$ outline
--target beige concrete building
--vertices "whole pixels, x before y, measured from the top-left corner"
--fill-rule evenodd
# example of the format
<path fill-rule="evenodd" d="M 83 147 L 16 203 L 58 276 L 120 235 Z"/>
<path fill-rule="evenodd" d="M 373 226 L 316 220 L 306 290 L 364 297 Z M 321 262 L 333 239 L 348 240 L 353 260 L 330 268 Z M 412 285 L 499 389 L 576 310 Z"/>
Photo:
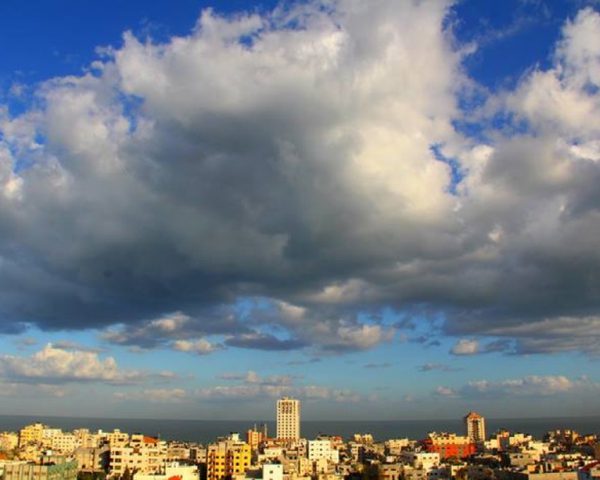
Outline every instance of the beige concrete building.
<path fill-rule="evenodd" d="M 111 448 L 113 447 L 126 446 L 129 441 L 129 434 L 122 432 L 118 429 L 115 429 L 113 432 L 101 433 L 106 439 Z"/>
<path fill-rule="evenodd" d="M 175 462 L 173 463 L 168 463 L 163 466 L 161 470 L 153 474 L 135 473 L 132 480 L 169 480 L 173 479 L 182 480 L 199 480 L 199 473 L 197 465 L 181 465 Z"/>
<path fill-rule="evenodd" d="M 52 437 L 50 443 L 50 448 L 54 451 L 63 454 L 70 454 L 76 450 L 79 445 L 79 441 L 75 435 L 71 433 L 65 433 L 61 432 Z"/>
<path fill-rule="evenodd" d="M 136 472 L 148 474 L 158 472 L 163 466 L 167 457 L 167 446 L 166 442 L 157 440 L 156 438 L 139 435 L 132 435 L 130 442 L 124 446 L 120 444 L 117 446 L 110 445 L 110 451 L 109 474 L 111 477 L 120 476 L 127 470 L 132 473 Z"/>
<path fill-rule="evenodd" d="M 277 413 L 276 417 L 277 421 L 277 439 L 296 440 L 300 438 L 300 419 L 301 415 L 300 408 L 300 400 L 285 397 L 277 401 Z"/>
<path fill-rule="evenodd" d="M 14 432 L 2 432 L 0 435 L 0 451 L 9 451 L 14 449 L 18 446 L 19 442 L 19 435 Z"/>
<path fill-rule="evenodd" d="M 78 443 L 78 447 L 89 448 L 94 448 L 99 447 L 100 439 L 99 435 L 90 432 L 89 429 L 81 428 L 73 431 L 73 433 L 77 439 Z"/>
<path fill-rule="evenodd" d="M 75 460 L 76 460 L 80 471 L 89 472 L 105 472 L 108 470 L 109 462 L 109 457 L 110 451 L 107 445 L 103 447 L 96 448 L 88 447 L 80 447 L 76 449 L 73 455 Z"/>
<path fill-rule="evenodd" d="M 67 461 L 63 458 L 56 457 L 52 457 L 52 461 L 48 462 L 36 463 L 6 464 L 4 470 L 4 480 L 76 480 L 77 476 L 77 461 Z"/>
<path fill-rule="evenodd" d="M 19 447 L 20 447 L 32 444 L 41 444 L 44 436 L 44 431 L 47 427 L 39 422 L 34 424 L 28 425 L 23 428 L 19 431 Z"/>
<path fill-rule="evenodd" d="M 327 440 L 312 440 L 308 441 L 308 457 L 310 461 L 314 461 L 318 460 L 323 459 L 334 464 L 339 463 L 339 451 L 332 446 L 332 441 L 325 439 Z"/>

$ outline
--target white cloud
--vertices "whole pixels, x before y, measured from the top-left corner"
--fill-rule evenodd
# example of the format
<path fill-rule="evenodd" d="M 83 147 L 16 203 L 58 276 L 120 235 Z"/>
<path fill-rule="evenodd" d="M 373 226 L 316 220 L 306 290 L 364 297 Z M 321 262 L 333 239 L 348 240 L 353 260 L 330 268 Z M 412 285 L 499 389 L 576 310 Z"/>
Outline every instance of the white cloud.
<path fill-rule="evenodd" d="M 573 378 L 561 375 L 530 375 L 525 377 L 501 380 L 473 380 L 459 387 L 438 386 L 433 393 L 438 396 L 453 397 L 458 397 L 471 400 L 488 399 L 498 399 L 506 397 L 551 397 L 568 394 L 570 395 L 586 393 L 596 395 L 600 388 L 600 384 L 592 381 L 586 377 Z"/>
<path fill-rule="evenodd" d="M 247 400 L 251 400 L 259 398 L 275 399 L 284 396 L 290 396 L 308 400 L 324 400 L 345 403 L 352 402 L 356 402 L 362 399 L 360 395 L 350 390 L 333 388 L 315 385 L 291 386 L 255 384 L 246 384 L 244 385 L 223 385 L 201 388 L 196 390 L 194 394 L 197 398 L 207 400 L 233 400 L 238 401 Z"/>
<path fill-rule="evenodd" d="M 508 105 L 510 109 L 522 115 L 532 123 L 534 127 L 545 133 L 556 132 L 567 139 L 580 141 L 595 138 L 600 130 L 600 95 L 592 89 L 600 87 L 600 47 L 597 46 L 600 35 L 600 15 L 591 8 L 581 9 L 573 21 L 568 21 L 563 28 L 563 37 L 556 48 L 553 68 L 545 71 L 536 70 L 526 77 L 517 90 L 508 96 Z"/>
<path fill-rule="evenodd" d="M 243 374 L 225 373 L 219 376 L 220 379 L 240 383 L 236 385 L 218 385 L 197 389 L 194 394 L 197 398 L 209 400 L 229 399 L 236 400 L 263 398 L 278 398 L 282 396 L 292 396 L 309 400 L 327 400 L 339 402 L 356 402 L 362 397 L 351 390 L 334 388 L 316 385 L 300 385 L 296 383 L 297 377 L 289 375 L 273 375 L 264 377 L 251 370 Z"/>
<path fill-rule="evenodd" d="M 199 339 L 191 341 L 185 340 L 178 340 L 173 342 L 172 347 L 175 350 L 183 352 L 187 352 L 194 353 L 200 355 L 205 355 L 216 351 L 222 348 L 220 345 L 212 343 L 204 339 Z"/>
<path fill-rule="evenodd" d="M 484 396 L 550 396 L 585 389 L 597 390 L 600 386 L 584 378 L 575 379 L 560 375 L 552 376 L 542 376 L 532 375 L 521 378 L 498 381 L 492 381 L 484 380 L 472 381 L 462 388 L 461 392 L 466 396 L 473 394 Z"/>
<path fill-rule="evenodd" d="M 102 382 L 112 384 L 123 384 L 139 382 L 148 377 L 148 373 L 130 370 L 122 370 L 118 368 L 117 363 L 113 357 L 100 358 L 97 352 L 76 350 L 67 350 L 58 348 L 48 344 L 41 350 L 27 357 L 20 357 L 8 355 L 0 355 L 0 376 L 10 381 L 18 383 L 37 383 L 46 384 L 76 382 Z"/>
<path fill-rule="evenodd" d="M 435 394 L 444 397 L 455 397 L 457 396 L 457 392 L 453 389 L 449 387 L 443 386 L 438 386 L 435 390 Z"/>
<path fill-rule="evenodd" d="M 478 340 L 466 339 L 461 339 L 451 348 L 451 353 L 455 355 L 474 355 L 480 352 L 480 348 Z"/>

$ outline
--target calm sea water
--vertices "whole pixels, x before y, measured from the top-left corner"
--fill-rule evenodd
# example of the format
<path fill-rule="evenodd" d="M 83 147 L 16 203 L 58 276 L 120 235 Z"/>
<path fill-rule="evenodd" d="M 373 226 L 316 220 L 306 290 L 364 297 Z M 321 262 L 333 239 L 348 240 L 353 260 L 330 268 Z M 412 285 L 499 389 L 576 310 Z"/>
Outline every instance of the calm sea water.
<path fill-rule="evenodd" d="M 0 415 L 0 430 L 16 431 L 26 424 L 39 421 L 54 427 L 70 430 L 77 428 L 101 429 L 107 431 L 117 428 L 130 433 L 141 433 L 149 435 L 159 435 L 162 439 L 207 443 L 213 441 L 216 437 L 225 435 L 231 432 L 244 432 L 256 423 L 260 424 L 265 422 L 239 421 L 175 420 L 153 419 L 118 419 L 94 418 L 13 416 Z M 370 433 L 378 440 L 407 437 L 413 439 L 425 438 L 429 431 L 442 431 L 463 433 L 463 425 L 460 418 L 450 420 L 411 420 L 389 421 L 303 421 L 301 427 L 302 435 L 307 438 L 313 438 L 320 433 L 340 435 L 346 439 L 351 437 L 353 433 Z M 600 433 L 600 417 L 566 417 L 560 418 L 503 419 L 486 419 L 486 427 L 488 434 L 504 427 L 511 431 L 528 433 L 540 439 L 547 431 L 560 428 L 570 428 L 582 433 Z M 268 429 L 271 433 L 275 432 L 275 422 L 266 422 Z"/>

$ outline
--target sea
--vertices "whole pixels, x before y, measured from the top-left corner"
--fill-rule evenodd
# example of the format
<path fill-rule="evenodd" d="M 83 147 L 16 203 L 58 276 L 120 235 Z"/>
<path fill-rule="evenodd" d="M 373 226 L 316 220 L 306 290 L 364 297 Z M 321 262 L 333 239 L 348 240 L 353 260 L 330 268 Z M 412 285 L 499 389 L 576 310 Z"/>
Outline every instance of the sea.
<path fill-rule="evenodd" d="M 113 418 L 95 418 L 43 416 L 0 415 L 0 431 L 16 431 L 25 425 L 35 422 L 41 422 L 50 426 L 68 431 L 78 428 L 87 428 L 93 431 L 99 430 L 108 431 L 115 429 L 130 433 L 140 433 L 151 436 L 157 436 L 165 440 L 175 440 L 205 444 L 212 442 L 218 437 L 234 432 L 244 433 L 255 425 L 266 424 L 269 433 L 275 433 L 275 423 L 271 421 L 225 420 L 184 420 Z M 431 431 L 463 433 L 464 427 L 461 419 L 435 420 L 360 421 L 302 421 L 301 428 L 302 437 L 313 438 L 320 434 L 338 435 L 349 440 L 354 433 L 371 433 L 377 442 L 395 438 L 423 439 Z M 600 434 L 600 416 L 589 417 L 537 418 L 502 419 L 486 418 L 486 429 L 489 434 L 500 429 L 531 434 L 536 438 L 541 439 L 547 431 L 558 429 L 572 429 L 582 434 Z"/>

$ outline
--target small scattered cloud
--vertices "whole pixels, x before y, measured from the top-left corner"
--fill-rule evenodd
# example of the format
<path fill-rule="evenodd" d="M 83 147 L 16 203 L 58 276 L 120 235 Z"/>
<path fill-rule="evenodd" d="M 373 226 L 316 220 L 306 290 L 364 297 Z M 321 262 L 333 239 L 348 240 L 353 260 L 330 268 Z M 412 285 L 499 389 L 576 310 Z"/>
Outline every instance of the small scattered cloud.
<path fill-rule="evenodd" d="M 291 366 L 297 366 L 313 364 L 318 363 L 322 361 L 322 359 L 318 357 L 314 357 L 309 359 L 303 360 L 292 360 L 287 362 L 286 365 Z"/>
<path fill-rule="evenodd" d="M 453 398 L 458 396 L 457 392 L 453 389 L 449 387 L 445 386 L 439 386 L 435 389 L 434 394 L 438 396 L 445 397 Z"/>
<path fill-rule="evenodd" d="M 21 349 L 37 345 L 39 343 L 38 340 L 32 337 L 24 337 L 16 340 L 15 342 L 18 348 Z"/>
<path fill-rule="evenodd" d="M 482 354 L 502 352 L 503 353 L 509 353 L 513 352 L 514 346 L 513 348 L 514 342 L 507 339 L 499 339 L 482 344 L 481 341 L 473 339 L 461 339 L 451 348 L 450 353 L 457 356 L 466 356 Z"/>
<path fill-rule="evenodd" d="M 286 375 L 275 375 L 262 377 L 254 371 L 251 370 L 243 374 L 231 373 L 224 373 L 218 376 L 219 379 L 231 381 L 240 381 L 246 384 L 253 385 L 261 385 L 280 386 L 291 385 L 298 376 Z"/>
<path fill-rule="evenodd" d="M 248 371 L 244 373 L 222 373 L 218 378 L 238 385 L 219 385 L 202 388 L 195 391 L 194 396 L 205 400 L 234 400 L 239 401 L 260 398 L 277 398 L 283 396 L 291 396 L 308 400 L 328 400 L 338 402 L 355 402 L 360 400 L 361 396 L 351 390 L 343 389 L 338 389 L 316 385 L 301 385 L 297 382 L 302 378 L 294 375 L 280 375 L 262 376 L 254 371 Z"/>
<path fill-rule="evenodd" d="M 268 351 L 277 351 L 298 350 L 306 347 L 307 343 L 299 339 L 281 339 L 273 335 L 263 333 L 253 332 L 230 337 L 225 340 L 226 345 L 239 348 L 265 350 Z"/>
<path fill-rule="evenodd" d="M 475 399 L 527 397 L 546 397 L 579 392 L 587 392 L 595 395 L 600 393 L 600 384 L 592 381 L 586 377 L 572 378 L 561 375 L 530 375 L 525 377 L 495 381 L 489 380 L 473 380 L 458 388 L 453 388 L 445 386 L 438 386 L 433 394 L 441 396 Z"/>
<path fill-rule="evenodd" d="M 480 353 L 480 346 L 478 341 L 471 339 L 461 339 L 451 348 L 450 352 L 454 355 L 462 356 L 469 355 L 474 355 Z"/>
<path fill-rule="evenodd" d="M 360 350 L 368 350 L 384 342 L 388 342 L 392 340 L 396 330 L 392 328 L 386 328 L 379 325 L 366 325 L 342 324 L 335 328 L 333 337 L 325 337 L 321 348 L 326 351 L 333 352 L 344 352 Z"/>
<path fill-rule="evenodd" d="M 159 403 L 179 403 L 183 401 L 188 397 L 188 392 L 186 390 L 179 388 L 174 388 L 170 389 L 145 389 L 140 391 L 128 392 L 117 392 L 113 393 L 113 398 L 120 401 L 140 400 Z"/>
<path fill-rule="evenodd" d="M 544 376 L 532 375 L 526 377 L 496 381 L 480 380 L 472 381 L 461 388 L 461 393 L 465 396 L 473 395 L 482 397 L 529 396 L 549 396 L 581 390 L 588 389 L 596 391 L 600 391 L 600 385 L 591 381 L 586 378 L 570 378 L 566 376 L 558 375 L 552 375 Z"/>
<path fill-rule="evenodd" d="M 226 400 L 239 401 L 245 401 L 254 400 L 258 398 L 267 398 L 272 399 L 279 398 L 283 396 L 290 396 L 306 400 L 326 400 L 343 403 L 354 403 L 360 401 L 361 396 L 353 391 L 345 389 L 338 389 L 315 385 L 297 385 L 293 386 L 281 385 L 247 384 L 241 385 L 231 385 L 207 387 L 199 389 L 195 391 L 195 396 L 200 399 L 218 401 Z"/>
<path fill-rule="evenodd" d="M 223 348 L 221 344 L 212 343 L 204 339 L 199 339 L 195 340 L 177 340 L 172 343 L 172 349 L 183 352 L 194 353 L 198 355 L 206 355 L 214 352 Z"/>
<path fill-rule="evenodd" d="M 13 82 L 8 90 L 8 94 L 12 97 L 17 98 L 21 98 L 26 94 L 28 89 L 27 85 L 17 82 Z"/>
<path fill-rule="evenodd" d="M 68 395 L 69 391 L 61 385 L 47 384 L 42 383 L 34 384 L 27 384 L 0 380 L 0 397 L 13 397 L 36 398 L 43 398 L 47 397 L 54 398 L 63 398 Z"/>
<path fill-rule="evenodd" d="M 78 343 L 67 340 L 60 340 L 52 343 L 53 347 L 58 349 L 70 351 L 75 351 L 97 353 L 104 353 L 105 349 L 98 347 L 93 347 L 82 345 Z"/>
<path fill-rule="evenodd" d="M 453 372 L 461 370 L 460 368 L 450 366 L 450 365 L 439 363 L 427 363 L 417 366 L 417 369 L 422 372 L 440 371 L 443 372 Z"/>
<path fill-rule="evenodd" d="M 382 369 L 391 367 L 394 364 L 387 362 L 384 362 L 380 363 L 368 363 L 364 365 L 363 364 L 363 368 L 370 369 Z"/>

